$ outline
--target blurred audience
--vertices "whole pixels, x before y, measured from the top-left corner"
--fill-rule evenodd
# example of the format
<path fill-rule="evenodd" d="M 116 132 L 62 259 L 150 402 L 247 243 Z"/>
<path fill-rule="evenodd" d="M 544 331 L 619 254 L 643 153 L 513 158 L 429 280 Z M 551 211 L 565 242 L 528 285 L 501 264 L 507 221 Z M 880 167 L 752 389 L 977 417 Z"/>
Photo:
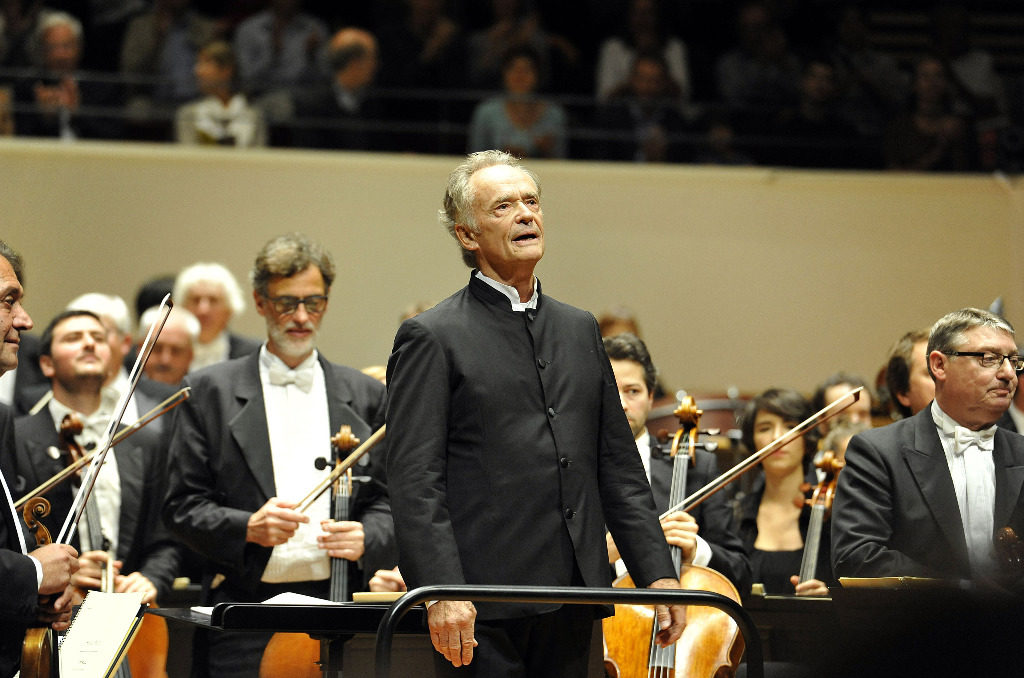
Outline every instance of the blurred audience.
<path fill-rule="evenodd" d="M 180 307 L 173 307 L 163 328 L 154 345 L 144 370 L 145 375 L 152 380 L 176 386 L 180 384 L 188 372 L 194 353 L 194 345 L 199 339 L 201 329 L 198 319 L 190 312 Z M 149 329 L 160 317 L 160 310 L 155 306 L 143 312 L 139 322 L 139 331 L 135 348 L 140 349 Z"/>
<path fill-rule="evenodd" d="M 523 45 L 509 50 L 505 57 L 502 72 L 504 94 L 482 101 L 474 111 L 470 124 L 468 150 L 472 152 L 490 149 L 503 149 L 518 157 L 564 158 L 567 153 L 567 115 L 562 107 L 537 95 L 540 63 L 538 54 L 531 46 Z"/>
<path fill-rule="evenodd" d="M 236 59 L 230 44 L 224 41 L 214 41 L 200 49 L 196 57 L 195 76 L 200 91 L 206 98 L 181 106 L 176 113 L 176 140 L 180 143 L 195 145 L 213 145 L 243 147 L 261 147 L 267 144 L 267 129 L 262 112 L 249 104 L 245 95 L 238 91 L 236 77 Z"/>

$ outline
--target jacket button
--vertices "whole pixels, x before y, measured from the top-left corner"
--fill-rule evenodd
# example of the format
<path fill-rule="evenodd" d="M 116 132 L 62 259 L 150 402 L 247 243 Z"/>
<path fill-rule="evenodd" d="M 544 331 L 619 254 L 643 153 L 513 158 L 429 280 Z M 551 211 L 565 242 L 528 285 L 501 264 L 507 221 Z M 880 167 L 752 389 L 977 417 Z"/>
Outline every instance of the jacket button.
<path fill-rule="evenodd" d="M 540 358 L 537 358 L 537 363 L 538 367 L 542 369 L 545 368 L 548 363 L 544 359 Z"/>
<path fill-rule="evenodd" d="M 566 508 L 564 512 L 565 518 L 567 519 L 571 519 L 575 516 L 575 511 L 570 508 Z"/>
<path fill-rule="evenodd" d="M 552 418 L 556 416 L 556 413 L 554 408 L 553 407 L 549 407 L 547 411 L 548 416 Z"/>
<path fill-rule="evenodd" d="M 562 457 L 559 461 L 560 465 L 564 468 L 568 468 L 571 462 L 570 461 L 567 457 Z"/>

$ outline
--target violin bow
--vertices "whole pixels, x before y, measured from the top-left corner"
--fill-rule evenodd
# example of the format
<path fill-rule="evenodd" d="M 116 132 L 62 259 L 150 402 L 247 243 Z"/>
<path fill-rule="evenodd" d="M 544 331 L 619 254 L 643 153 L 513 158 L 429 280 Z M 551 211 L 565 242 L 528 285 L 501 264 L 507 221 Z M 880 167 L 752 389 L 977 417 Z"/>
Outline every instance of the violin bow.
<path fill-rule="evenodd" d="M 379 429 L 372 434 L 366 441 L 361 444 L 343 460 L 309 493 L 299 502 L 296 511 L 303 513 L 339 478 L 351 468 L 356 462 L 385 436 L 386 425 L 382 425 Z"/>
<path fill-rule="evenodd" d="M 124 428 L 117 432 L 110 445 L 115 446 L 120 443 L 145 426 L 169 411 L 189 398 L 191 393 L 190 387 L 184 387 L 145 414 L 129 427 Z M 45 493 L 90 462 L 98 451 L 94 450 L 81 457 L 23 496 L 14 503 L 15 508 L 19 509 L 31 499 Z"/>
<path fill-rule="evenodd" d="M 852 390 L 788 431 L 723 474 L 669 509 L 659 517 L 663 519 L 675 511 L 689 511 L 726 485 L 759 463 L 769 455 L 793 441 L 803 436 L 816 426 L 835 416 L 858 401 L 864 386 Z"/>
<path fill-rule="evenodd" d="M 170 294 L 166 294 L 159 307 L 159 317 L 151 326 L 129 376 L 129 387 L 122 394 L 109 423 L 104 438 L 104 445 L 100 448 L 100 452 L 94 455 L 70 510 L 55 542 L 63 544 L 70 543 L 84 510 L 86 501 L 91 493 L 96 481 L 99 471 L 112 444 L 115 433 L 123 417 L 129 401 L 141 377 L 142 369 L 148 360 L 155 343 L 167 320 L 173 305 L 170 299 Z"/>

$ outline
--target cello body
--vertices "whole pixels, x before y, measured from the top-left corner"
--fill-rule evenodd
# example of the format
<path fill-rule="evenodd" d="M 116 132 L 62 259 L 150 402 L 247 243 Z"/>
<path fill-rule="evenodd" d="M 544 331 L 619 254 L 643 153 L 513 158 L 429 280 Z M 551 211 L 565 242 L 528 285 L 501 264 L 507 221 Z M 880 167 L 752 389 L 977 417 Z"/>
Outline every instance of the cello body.
<path fill-rule="evenodd" d="M 677 678 L 726 678 L 734 675 L 744 650 L 743 639 L 735 622 L 727 613 L 708 606 L 686 606 L 686 626 L 680 639 L 674 646 L 675 667 L 664 672 L 652 673 L 655 669 L 649 666 L 651 651 L 651 630 L 655 624 L 654 609 L 649 606 L 616 604 L 614 616 L 602 620 L 607 657 L 606 666 L 614 664 L 618 671 L 617 678 L 648 678 L 653 675 Z M 704 590 L 720 594 L 739 602 L 740 598 L 734 586 L 725 576 L 710 568 L 688 565 L 681 567 L 680 581 L 684 589 Z M 612 585 L 617 588 L 634 588 L 634 583 L 628 574 L 617 579 Z"/>

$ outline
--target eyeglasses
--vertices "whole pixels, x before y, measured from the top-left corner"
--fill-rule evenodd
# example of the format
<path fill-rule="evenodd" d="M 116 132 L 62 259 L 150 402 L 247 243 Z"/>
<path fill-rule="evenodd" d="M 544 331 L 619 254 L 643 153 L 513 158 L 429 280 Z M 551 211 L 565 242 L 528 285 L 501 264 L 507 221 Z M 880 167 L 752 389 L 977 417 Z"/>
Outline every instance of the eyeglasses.
<path fill-rule="evenodd" d="M 1011 367 L 1018 372 L 1024 370 L 1024 359 L 1019 355 L 1004 355 L 991 352 L 969 351 L 944 351 L 944 355 L 967 357 L 976 357 L 981 365 L 986 368 L 998 368 L 1002 363 L 1004 359 L 1008 361 Z"/>
<path fill-rule="evenodd" d="M 322 313 L 325 309 L 328 301 L 328 297 L 324 295 L 313 295 L 300 298 L 294 296 L 284 295 L 286 296 L 268 297 L 264 297 L 268 300 L 277 314 L 284 315 L 293 314 L 301 303 L 303 305 L 307 313 L 314 314 Z"/>

